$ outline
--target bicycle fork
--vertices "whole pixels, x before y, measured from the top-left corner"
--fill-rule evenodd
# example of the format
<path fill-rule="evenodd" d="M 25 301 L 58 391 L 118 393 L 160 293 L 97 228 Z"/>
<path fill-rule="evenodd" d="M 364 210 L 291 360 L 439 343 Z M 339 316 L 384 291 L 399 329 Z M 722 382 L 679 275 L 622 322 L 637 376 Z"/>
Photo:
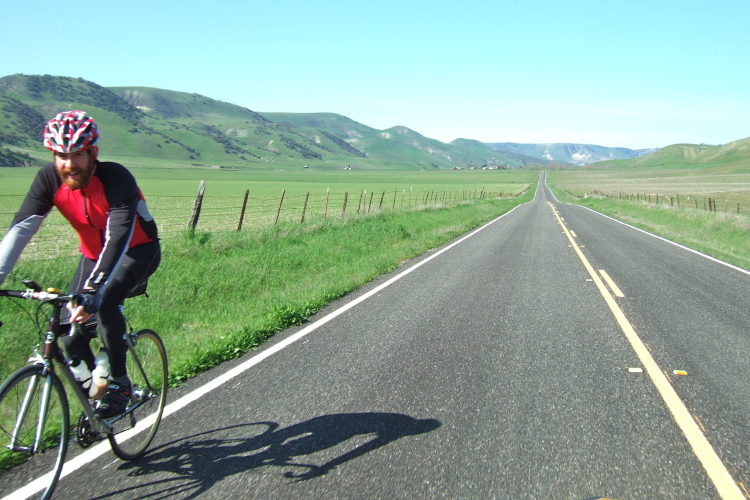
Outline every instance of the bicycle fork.
<path fill-rule="evenodd" d="M 35 439 L 32 447 L 18 446 L 18 439 L 31 409 L 32 403 L 39 387 L 39 377 L 34 375 L 30 380 L 18 415 L 8 448 L 13 451 L 35 454 L 39 452 L 42 448 L 43 431 L 45 427 L 46 420 L 52 381 L 49 375 L 45 376 L 44 385 L 42 391 L 42 396 L 39 407 L 39 416 L 35 433 Z"/>

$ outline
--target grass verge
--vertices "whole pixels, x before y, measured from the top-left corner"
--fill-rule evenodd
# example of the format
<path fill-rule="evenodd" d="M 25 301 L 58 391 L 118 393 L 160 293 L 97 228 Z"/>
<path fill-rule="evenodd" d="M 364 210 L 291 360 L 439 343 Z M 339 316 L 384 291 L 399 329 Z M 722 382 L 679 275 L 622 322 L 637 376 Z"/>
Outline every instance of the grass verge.
<path fill-rule="evenodd" d="M 699 209 L 643 202 L 593 196 L 582 198 L 574 196 L 555 185 L 549 184 L 556 197 L 561 201 L 582 205 L 614 218 L 744 269 L 750 269 L 750 247 L 747 243 L 750 230 L 750 218 L 742 214 L 719 212 L 709 212 Z"/>

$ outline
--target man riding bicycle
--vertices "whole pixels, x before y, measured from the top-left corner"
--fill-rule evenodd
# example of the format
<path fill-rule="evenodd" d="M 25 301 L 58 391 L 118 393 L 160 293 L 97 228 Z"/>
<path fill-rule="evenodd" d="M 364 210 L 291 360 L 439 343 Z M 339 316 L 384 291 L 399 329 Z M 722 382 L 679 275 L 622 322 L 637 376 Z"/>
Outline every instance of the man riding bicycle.
<path fill-rule="evenodd" d="M 83 111 L 67 111 L 56 115 L 45 127 L 43 145 L 53 152 L 53 161 L 40 169 L 0 246 L 0 285 L 4 282 L 23 250 L 52 209 L 56 207 L 78 233 L 82 256 L 70 286 L 69 293 L 80 293 L 80 304 L 71 311 L 67 322 L 82 325 L 63 341 L 69 356 L 76 356 L 92 370 L 94 366 L 94 356 L 88 343 L 96 334 L 96 320 L 109 356 L 111 373 L 106 393 L 95 412 L 96 418 L 110 418 L 124 412 L 130 398 L 131 386 L 126 370 L 126 324 L 120 306 L 133 291 L 142 286 L 159 265 L 161 254 L 156 224 L 149 212 L 144 198 L 132 174 L 122 164 L 98 161 L 99 132 L 94 120 Z"/>

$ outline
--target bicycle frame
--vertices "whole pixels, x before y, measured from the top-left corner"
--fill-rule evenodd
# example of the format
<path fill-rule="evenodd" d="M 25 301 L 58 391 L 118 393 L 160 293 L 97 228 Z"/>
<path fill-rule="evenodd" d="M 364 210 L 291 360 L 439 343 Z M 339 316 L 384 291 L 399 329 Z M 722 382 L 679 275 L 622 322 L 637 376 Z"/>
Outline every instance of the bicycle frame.
<path fill-rule="evenodd" d="M 107 420 L 99 420 L 94 417 L 94 409 L 91 404 L 86 393 L 81 389 L 68 365 L 63 349 L 58 345 L 57 341 L 60 336 L 60 321 L 63 305 L 56 301 L 51 301 L 53 308 L 52 316 L 49 321 L 48 330 L 45 336 L 43 354 L 35 350 L 34 355 L 29 359 L 29 363 L 41 365 L 43 374 L 55 373 L 68 382 L 68 386 L 75 396 L 88 420 L 89 424 L 96 433 L 111 434 L 113 430 L 113 424 L 132 413 L 151 397 L 152 388 L 135 350 L 130 336 L 131 330 L 125 337 L 128 351 L 135 361 L 139 370 L 147 381 L 148 387 L 143 389 L 138 403 L 129 406 L 128 410 L 122 414 Z M 34 453 L 41 451 L 43 433 L 46 423 L 46 410 L 49 404 L 49 397 L 51 389 L 51 378 L 45 378 L 38 422 L 38 426 L 33 450 L 22 450 Z M 37 390 L 38 379 L 32 379 L 21 408 L 11 444 L 15 445 L 15 435 L 28 414 L 29 399 Z M 63 368 L 59 371 L 55 371 L 55 362 Z M 29 290 L 27 294 L 42 293 Z M 54 299 L 56 294 L 50 294 Z"/>
<path fill-rule="evenodd" d="M 36 436 L 33 453 L 41 452 L 41 446 L 46 420 L 46 411 L 48 407 L 52 381 L 47 374 L 56 374 L 68 382 L 68 386 L 75 396 L 94 431 L 98 433 L 113 433 L 113 427 L 108 421 L 95 419 L 94 410 L 88 399 L 88 395 L 83 392 L 69 367 L 64 352 L 57 343 L 60 333 L 60 321 L 63 305 L 57 301 L 52 301 L 53 307 L 52 316 L 49 320 L 47 333 L 45 333 L 43 354 L 39 354 L 37 350 L 29 360 L 30 364 L 42 365 L 42 373 L 45 377 Z M 28 399 L 37 388 L 38 379 L 33 379 L 29 382 L 35 386 L 28 389 L 17 423 L 16 430 L 22 424 L 28 413 Z M 56 371 L 54 362 L 58 363 L 63 369 Z M 36 293 L 30 291 L 26 293 Z"/>

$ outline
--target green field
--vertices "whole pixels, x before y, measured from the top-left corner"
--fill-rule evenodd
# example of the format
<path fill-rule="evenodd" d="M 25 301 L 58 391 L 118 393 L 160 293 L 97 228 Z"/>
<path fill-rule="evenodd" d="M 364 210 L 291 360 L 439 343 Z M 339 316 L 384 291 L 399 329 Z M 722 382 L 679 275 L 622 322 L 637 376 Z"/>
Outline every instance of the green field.
<path fill-rule="evenodd" d="M 325 192 L 327 188 L 341 192 L 358 192 L 362 190 L 385 191 L 391 192 L 395 189 L 466 190 L 480 189 L 484 186 L 487 191 L 507 191 L 517 188 L 519 184 L 527 184 L 536 176 L 535 172 L 522 170 L 449 170 L 427 171 L 361 169 L 357 170 L 334 170 L 312 167 L 306 169 L 292 165 L 273 170 L 234 170 L 191 166 L 187 164 L 165 164 L 161 162 L 102 156 L 102 160 L 110 160 L 122 163 L 133 172 L 147 197 L 156 196 L 195 196 L 200 181 L 205 179 L 210 193 L 216 196 L 229 196 L 243 194 L 247 190 L 257 197 L 277 196 L 284 190 L 291 194 L 303 194 L 307 192 Z M 29 184 L 36 172 L 34 168 L 0 168 L 0 197 L 25 194 Z"/>

